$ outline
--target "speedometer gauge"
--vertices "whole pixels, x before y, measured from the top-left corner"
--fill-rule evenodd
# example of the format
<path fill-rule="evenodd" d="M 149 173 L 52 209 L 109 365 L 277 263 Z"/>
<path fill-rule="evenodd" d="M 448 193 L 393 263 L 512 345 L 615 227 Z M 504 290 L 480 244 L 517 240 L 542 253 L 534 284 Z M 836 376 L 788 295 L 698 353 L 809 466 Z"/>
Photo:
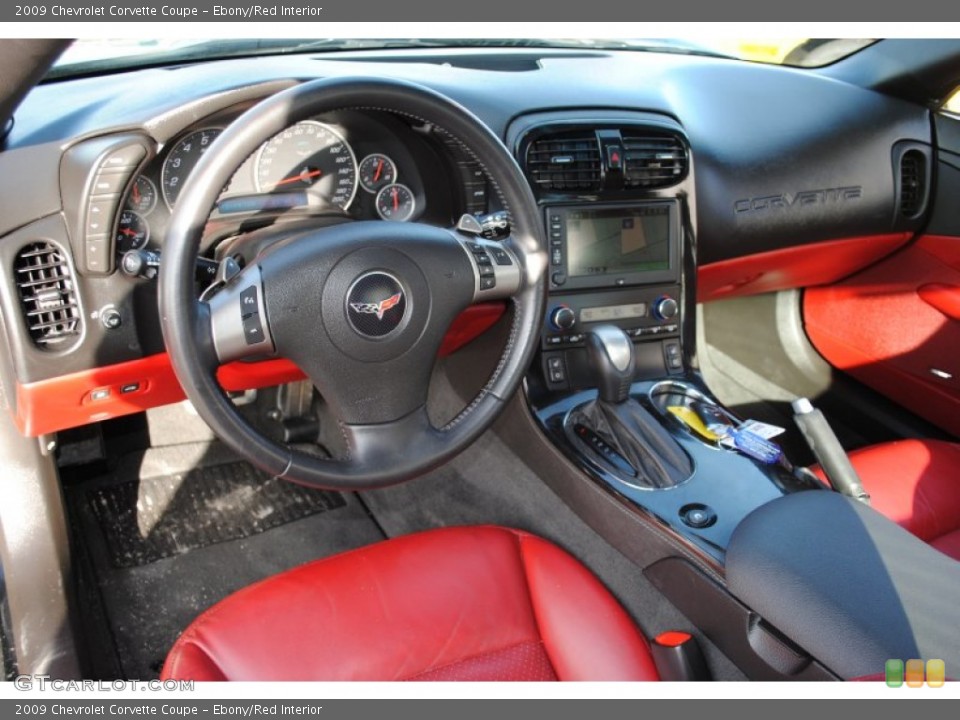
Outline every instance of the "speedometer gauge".
<path fill-rule="evenodd" d="M 172 209 L 189 175 L 199 161 L 202 155 L 223 130 L 215 128 L 211 128 L 194 132 L 181 139 L 172 149 L 165 160 L 162 169 L 161 183 L 163 196 L 168 207 Z"/>
<path fill-rule="evenodd" d="M 279 133 L 262 146 L 257 156 L 255 170 L 256 185 L 259 192 L 307 191 L 310 195 L 316 195 L 343 209 L 347 208 L 353 200 L 357 189 L 357 163 L 352 148 L 334 128 L 316 121 L 303 121 Z"/>

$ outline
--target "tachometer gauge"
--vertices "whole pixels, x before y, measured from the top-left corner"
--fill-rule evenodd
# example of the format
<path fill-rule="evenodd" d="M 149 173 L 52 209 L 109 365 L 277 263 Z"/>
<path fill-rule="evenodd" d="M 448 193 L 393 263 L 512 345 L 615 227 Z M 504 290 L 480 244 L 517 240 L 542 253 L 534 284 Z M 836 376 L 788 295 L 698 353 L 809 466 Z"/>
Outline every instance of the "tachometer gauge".
<path fill-rule="evenodd" d="M 163 163 L 161 181 L 163 196 L 167 205 L 172 209 L 189 175 L 207 149 L 223 130 L 215 128 L 210 128 L 197 131 L 186 136 L 174 146 Z"/>
<path fill-rule="evenodd" d="M 158 196 L 156 187 L 150 179 L 141 175 L 136 178 L 126 203 L 126 207 L 136 212 L 142 216 L 150 214 L 156 206 Z"/>
<path fill-rule="evenodd" d="M 375 201 L 378 214 L 385 220 L 400 221 L 406 221 L 412 216 L 416 208 L 416 202 L 413 192 L 405 185 L 396 183 L 383 187 L 378 193 Z"/>
<path fill-rule="evenodd" d="M 347 208 L 353 200 L 357 190 L 357 163 L 352 148 L 335 129 L 316 121 L 303 121 L 277 134 L 261 147 L 256 159 L 255 172 L 256 187 L 259 192 L 305 191 L 325 199 L 343 209 Z"/>
<path fill-rule="evenodd" d="M 120 216 L 116 236 L 116 250 L 118 254 L 123 254 L 129 251 L 142 249 L 148 243 L 150 230 L 147 221 L 139 214 L 130 210 L 124 210 Z"/>
<path fill-rule="evenodd" d="M 395 163 L 387 155 L 376 153 L 365 157 L 359 164 L 359 181 L 362 188 L 368 192 L 375 193 L 385 186 L 396 182 L 398 173 Z"/>

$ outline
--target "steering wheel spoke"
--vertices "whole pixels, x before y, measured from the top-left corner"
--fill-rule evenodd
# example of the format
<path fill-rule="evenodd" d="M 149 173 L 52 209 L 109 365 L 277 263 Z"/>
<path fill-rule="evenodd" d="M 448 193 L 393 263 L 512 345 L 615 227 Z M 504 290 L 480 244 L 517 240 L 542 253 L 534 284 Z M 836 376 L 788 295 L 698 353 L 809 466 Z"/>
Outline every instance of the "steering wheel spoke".
<path fill-rule="evenodd" d="M 251 356 L 273 354 L 275 347 L 267 318 L 261 269 L 258 264 L 251 264 L 207 300 L 210 316 L 210 330 L 215 351 L 221 364 Z"/>
<path fill-rule="evenodd" d="M 451 229 L 451 232 L 467 253 L 474 276 L 474 286 L 473 301 L 478 302 L 506 299 L 514 296 L 523 286 L 523 266 L 515 249 L 510 243 L 490 240 L 462 232 L 462 222 L 457 228 Z"/>

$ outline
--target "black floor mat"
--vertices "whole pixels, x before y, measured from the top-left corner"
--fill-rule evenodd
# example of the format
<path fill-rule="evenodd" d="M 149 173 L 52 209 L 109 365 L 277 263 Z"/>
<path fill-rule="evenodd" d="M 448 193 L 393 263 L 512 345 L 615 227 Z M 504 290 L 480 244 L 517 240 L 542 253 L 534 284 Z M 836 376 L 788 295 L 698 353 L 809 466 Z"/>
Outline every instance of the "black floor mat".
<path fill-rule="evenodd" d="M 123 458 L 116 473 L 66 488 L 73 532 L 82 539 L 75 543 L 78 580 L 78 626 L 86 652 L 84 677 L 147 679 L 156 678 L 165 656 L 181 631 L 201 612 L 229 594 L 256 581 L 311 560 L 383 540 L 384 535 L 355 496 L 334 494 L 284 483 L 271 488 L 273 481 L 215 447 L 198 457 L 183 452 L 179 467 L 194 467 L 182 474 L 184 481 L 164 511 L 143 514 L 156 523 L 141 545 L 130 536 L 140 534 L 136 505 L 150 497 L 162 503 L 167 496 L 153 496 L 166 481 L 156 469 L 173 462 L 146 462 L 135 456 Z M 177 553 L 150 562 L 117 567 L 118 542 L 128 547 L 120 556 L 144 558 L 176 544 Z M 108 514 L 98 499 L 108 500 L 111 531 L 101 521 Z M 252 519 L 272 507 L 274 519 Z M 145 479 L 130 479 L 147 472 Z"/>
<path fill-rule="evenodd" d="M 124 482 L 93 489 L 88 492 L 88 501 L 106 537 L 112 564 L 119 568 L 139 566 L 217 543 L 244 538 L 314 514 L 343 507 L 346 503 L 342 494 L 309 489 L 273 478 L 244 462 L 195 469 L 186 473 Z"/>

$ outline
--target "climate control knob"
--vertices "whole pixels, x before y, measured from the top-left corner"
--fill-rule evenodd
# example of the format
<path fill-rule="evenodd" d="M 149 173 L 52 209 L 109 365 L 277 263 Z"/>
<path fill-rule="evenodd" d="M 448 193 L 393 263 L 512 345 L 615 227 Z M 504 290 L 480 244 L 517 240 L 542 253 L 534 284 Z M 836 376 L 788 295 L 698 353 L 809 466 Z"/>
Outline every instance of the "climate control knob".
<path fill-rule="evenodd" d="M 572 309 L 566 306 L 559 306 L 550 311 L 550 324 L 554 330 L 561 331 L 569 330 L 575 325 L 576 319 L 576 314 Z"/>
<path fill-rule="evenodd" d="M 668 320 L 673 318 L 677 315 L 678 309 L 678 302 L 669 296 L 665 295 L 658 298 L 653 305 L 653 313 L 656 318 L 660 320 Z"/>

